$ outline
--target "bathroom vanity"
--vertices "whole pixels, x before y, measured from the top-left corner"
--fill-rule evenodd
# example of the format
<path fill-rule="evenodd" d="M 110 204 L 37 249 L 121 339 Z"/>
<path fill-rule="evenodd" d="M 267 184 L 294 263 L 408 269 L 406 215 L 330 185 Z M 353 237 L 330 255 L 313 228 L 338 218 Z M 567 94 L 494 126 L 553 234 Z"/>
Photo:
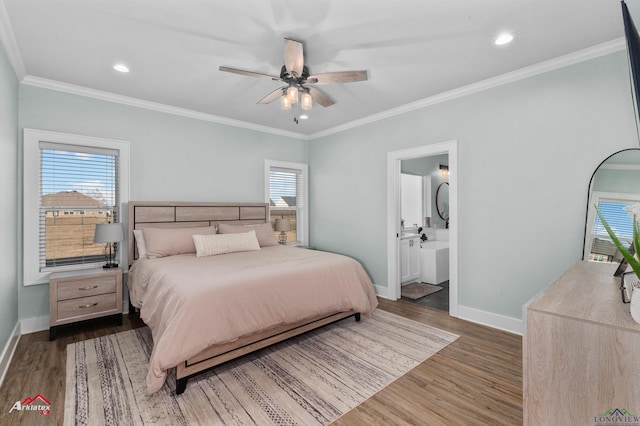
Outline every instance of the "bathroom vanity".
<path fill-rule="evenodd" d="M 418 233 L 403 235 L 401 239 L 401 252 L 400 256 L 401 262 L 401 280 L 402 284 L 418 281 L 420 277 L 420 239 Z"/>

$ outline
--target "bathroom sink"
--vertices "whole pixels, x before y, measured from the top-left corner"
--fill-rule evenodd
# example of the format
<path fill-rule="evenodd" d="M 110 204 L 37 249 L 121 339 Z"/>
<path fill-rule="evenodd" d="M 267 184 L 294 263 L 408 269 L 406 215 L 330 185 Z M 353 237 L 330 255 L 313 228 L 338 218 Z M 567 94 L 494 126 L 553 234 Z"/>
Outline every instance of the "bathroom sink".
<path fill-rule="evenodd" d="M 413 232 L 403 232 L 402 234 L 402 238 L 415 238 L 420 236 L 420 234 Z"/>
<path fill-rule="evenodd" d="M 434 241 L 425 241 L 421 243 L 421 247 L 424 249 L 437 250 L 444 249 L 448 249 L 449 247 L 449 242 L 447 241 L 441 241 L 438 240 Z"/>

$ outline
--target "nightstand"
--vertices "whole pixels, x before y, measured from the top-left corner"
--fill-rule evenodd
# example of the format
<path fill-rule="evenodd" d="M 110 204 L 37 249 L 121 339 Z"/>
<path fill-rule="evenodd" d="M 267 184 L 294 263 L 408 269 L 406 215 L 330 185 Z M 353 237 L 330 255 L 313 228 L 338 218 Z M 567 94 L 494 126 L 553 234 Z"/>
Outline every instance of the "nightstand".
<path fill-rule="evenodd" d="M 122 272 L 120 268 L 113 268 L 107 269 L 95 269 L 67 272 L 53 273 L 50 277 L 50 340 L 54 340 L 58 326 L 101 317 L 112 316 L 117 320 L 118 325 L 122 325 L 122 302 L 123 304 Z"/>

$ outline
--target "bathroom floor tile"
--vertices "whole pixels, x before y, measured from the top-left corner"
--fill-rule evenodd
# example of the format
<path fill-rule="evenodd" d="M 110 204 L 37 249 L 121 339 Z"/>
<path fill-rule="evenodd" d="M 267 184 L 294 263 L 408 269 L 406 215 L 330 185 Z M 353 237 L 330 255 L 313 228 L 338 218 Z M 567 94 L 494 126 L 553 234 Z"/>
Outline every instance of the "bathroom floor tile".
<path fill-rule="evenodd" d="M 426 296 L 416 300 L 414 300 L 407 298 L 401 298 L 404 300 L 441 310 L 449 311 L 449 281 L 445 281 L 437 286 L 443 287 L 443 290 Z"/>

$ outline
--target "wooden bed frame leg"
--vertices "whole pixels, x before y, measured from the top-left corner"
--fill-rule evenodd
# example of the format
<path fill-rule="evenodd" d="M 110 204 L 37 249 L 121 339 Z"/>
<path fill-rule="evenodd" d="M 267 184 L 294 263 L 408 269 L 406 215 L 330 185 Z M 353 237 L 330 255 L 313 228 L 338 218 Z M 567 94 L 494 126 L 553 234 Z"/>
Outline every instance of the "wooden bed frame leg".
<path fill-rule="evenodd" d="M 188 379 L 189 378 L 185 377 L 180 379 L 176 379 L 176 395 L 179 395 L 183 393 L 186 389 Z"/>
<path fill-rule="evenodd" d="M 356 322 L 359 322 L 361 319 L 361 314 L 359 313 L 355 313 L 354 315 Z"/>

